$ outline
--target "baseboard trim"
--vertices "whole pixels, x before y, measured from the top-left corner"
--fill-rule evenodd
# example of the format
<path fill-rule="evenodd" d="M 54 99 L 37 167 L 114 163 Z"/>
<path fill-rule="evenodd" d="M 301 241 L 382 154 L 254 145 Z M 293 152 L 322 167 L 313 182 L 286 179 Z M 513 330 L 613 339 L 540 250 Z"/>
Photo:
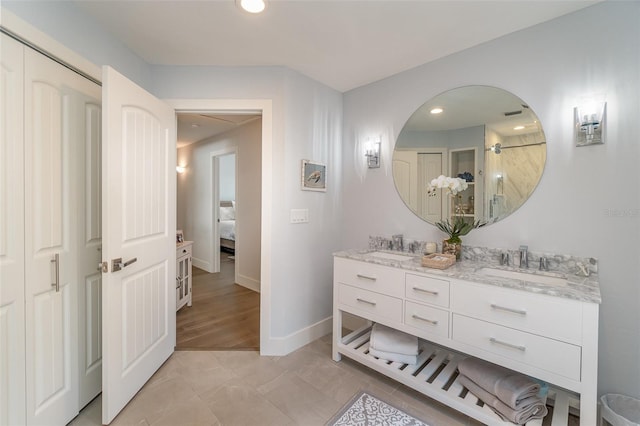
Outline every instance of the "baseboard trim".
<path fill-rule="evenodd" d="M 262 345 L 260 353 L 267 356 L 284 356 L 310 343 L 319 338 L 328 334 L 332 331 L 332 315 L 318 322 L 284 337 L 270 338 L 266 347 Z"/>
<path fill-rule="evenodd" d="M 237 284 L 256 292 L 260 293 L 260 281 L 254 279 L 249 277 L 238 274 L 236 277 L 236 282 Z"/>
<path fill-rule="evenodd" d="M 192 266 L 196 267 L 205 271 L 209 273 L 213 273 L 213 270 L 211 266 L 211 263 L 194 257 L 192 257 Z"/>

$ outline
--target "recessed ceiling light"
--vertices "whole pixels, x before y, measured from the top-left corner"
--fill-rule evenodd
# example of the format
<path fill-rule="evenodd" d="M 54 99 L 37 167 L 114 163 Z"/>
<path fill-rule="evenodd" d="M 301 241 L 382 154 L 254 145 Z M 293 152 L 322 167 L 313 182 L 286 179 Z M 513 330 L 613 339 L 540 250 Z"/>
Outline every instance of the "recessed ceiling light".
<path fill-rule="evenodd" d="M 444 111 L 443 108 L 439 107 L 436 107 L 430 110 L 431 115 L 432 114 L 439 114 L 443 112 Z"/>
<path fill-rule="evenodd" d="M 259 13 L 263 11 L 266 7 L 266 0 L 236 0 L 236 3 L 244 10 L 250 13 Z"/>
<path fill-rule="evenodd" d="M 522 125 L 519 125 L 515 127 L 514 126 L 513 130 L 522 130 L 526 127 Z"/>

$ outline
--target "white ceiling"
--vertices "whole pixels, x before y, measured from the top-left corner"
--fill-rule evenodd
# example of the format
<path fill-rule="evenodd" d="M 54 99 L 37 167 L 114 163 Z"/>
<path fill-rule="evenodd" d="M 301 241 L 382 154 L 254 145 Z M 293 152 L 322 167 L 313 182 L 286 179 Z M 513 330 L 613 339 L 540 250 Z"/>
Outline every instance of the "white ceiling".
<path fill-rule="evenodd" d="M 79 7 L 92 16 L 117 38 L 148 63 L 166 65 L 237 66 L 286 66 L 342 92 L 364 85 L 521 29 L 540 23 L 594 4 L 601 0 L 512 0 L 508 1 L 462 0 L 437 1 L 433 0 L 367 0 L 270 0 L 266 11 L 259 15 L 248 14 L 236 7 L 234 0 L 199 0 L 193 1 L 171 0 L 140 1 L 98 0 L 74 0 Z"/>

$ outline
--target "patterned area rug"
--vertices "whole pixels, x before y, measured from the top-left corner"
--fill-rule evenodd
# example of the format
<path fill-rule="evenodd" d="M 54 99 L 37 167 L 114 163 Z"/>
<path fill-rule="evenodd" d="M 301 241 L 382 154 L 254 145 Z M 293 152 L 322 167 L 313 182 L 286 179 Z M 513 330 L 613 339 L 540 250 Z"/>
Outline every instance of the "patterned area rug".
<path fill-rule="evenodd" d="M 413 417 L 393 406 L 364 391 L 360 391 L 342 408 L 327 424 L 327 426 L 412 426 L 428 426 L 428 425 Z"/>

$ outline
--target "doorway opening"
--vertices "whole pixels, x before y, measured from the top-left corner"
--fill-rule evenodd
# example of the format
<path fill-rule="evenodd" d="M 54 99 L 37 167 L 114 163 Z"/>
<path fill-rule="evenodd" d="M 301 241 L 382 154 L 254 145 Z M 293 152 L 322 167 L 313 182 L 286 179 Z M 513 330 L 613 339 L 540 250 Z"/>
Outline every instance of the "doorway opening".
<path fill-rule="evenodd" d="M 258 112 L 216 111 L 178 112 L 178 148 L 177 161 L 182 173 L 178 173 L 177 227 L 183 231 L 185 241 L 192 241 L 191 305 L 180 308 L 176 315 L 176 350 L 260 350 L 260 275 L 261 181 L 262 115 Z"/>

